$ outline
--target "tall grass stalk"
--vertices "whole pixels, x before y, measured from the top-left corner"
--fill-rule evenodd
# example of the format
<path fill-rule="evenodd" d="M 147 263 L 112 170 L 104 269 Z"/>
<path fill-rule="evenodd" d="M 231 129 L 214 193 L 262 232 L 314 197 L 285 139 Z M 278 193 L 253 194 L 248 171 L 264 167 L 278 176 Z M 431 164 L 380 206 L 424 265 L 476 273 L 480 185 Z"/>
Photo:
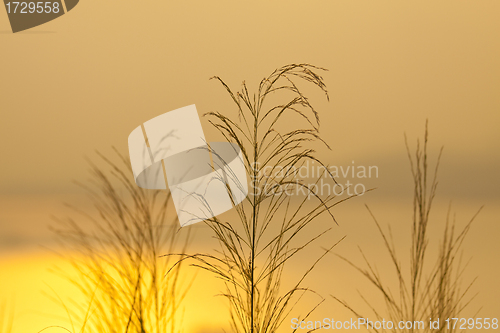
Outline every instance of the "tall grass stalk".
<path fill-rule="evenodd" d="M 84 304 L 78 303 L 66 307 L 69 315 L 78 317 L 82 326 L 77 331 L 133 333 L 147 333 L 180 332 L 179 310 L 189 285 L 180 280 L 182 266 L 177 264 L 167 280 L 163 278 L 172 264 L 170 258 L 160 258 L 160 254 L 169 253 L 174 251 L 184 253 L 189 240 L 189 235 L 183 238 L 179 236 L 176 216 L 169 216 L 168 211 L 175 211 L 169 202 L 170 194 L 164 191 L 143 190 L 134 183 L 129 159 L 117 153 L 118 163 L 99 153 L 102 167 L 90 162 L 91 179 L 87 182 L 79 185 L 87 192 L 94 208 L 94 212 L 72 207 L 79 215 L 79 219 L 69 218 L 60 220 L 55 230 L 76 273 L 71 272 L 65 276 L 80 290 L 85 299 Z M 72 321 L 72 329 L 75 333 L 75 326 Z"/>
<path fill-rule="evenodd" d="M 252 95 L 244 81 L 240 91 L 234 91 L 219 77 L 212 78 L 222 84 L 235 106 L 235 113 L 208 112 L 205 116 L 227 141 L 237 144 L 241 150 L 247 174 L 251 180 L 250 193 L 242 204 L 235 207 L 235 213 L 212 218 L 206 222 L 220 245 L 220 250 L 213 254 L 198 253 L 188 257 L 195 260 L 194 265 L 207 270 L 224 281 L 226 289 L 223 295 L 229 300 L 231 312 L 231 324 L 233 332 L 258 333 L 271 333 L 276 331 L 304 293 L 313 292 L 304 285 L 305 279 L 325 255 L 336 245 L 329 240 L 328 251 L 310 261 L 302 273 L 296 266 L 293 277 L 297 279 L 290 288 L 282 286 L 286 275 L 284 269 L 293 258 L 327 233 L 336 222 L 331 212 L 332 208 L 342 201 L 333 195 L 321 196 L 301 180 L 298 171 L 308 160 L 323 165 L 325 173 L 317 177 L 317 183 L 324 176 L 335 182 L 327 168 L 315 155 L 314 145 L 321 144 L 328 147 L 319 134 L 319 114 L 299 87 L 303 82 L 319 88 L 328 99 L 327 90 L 322 77 L 317 73 L 325 70 L 308 64 L 293 64 L 279 68 L 261 81 Z M 326 224 L 319 232 L 307 228 L 311 223 L 320 221 Z M 304 196 L 291 196 L 286 190 L 303 189 Z M 269 173 L 262 172 L 267 166 Z M 319 218 L 326 215 L 327 221 Z M 295 120 L 292 115 L 299 116 Z"/>
<path fill-rule="evenodd" d="M 452 217 L 449 209 L 440 243 L 438 252 L 434 262 L 429 260 L 429 227 L 431 222 L 430 215 L 438 184 L 437 177 L 442 150 L 439 153 L 433 174 L 429 171 L 428 138 L 428 128 L 426 124 L 423 146 L 418 139 L 416 149 L 413 156 L 405 136 L 405 141 L 414 184 L 413 205 L 413 220 L 411 226 L 410 254 L 408 272 L 402 264 L 395 247 L 390 227 L 385 231 L 367 205 L 367 208 L 383 240 L 398 282 L 396 293 L 392 286 L 386 283 L 376 269 L 374 263 L 369 261 L 362 252 L 365 263 L 364 267 L 360 266 L 345 258 L 340 257 L 351 265 L 370 281 L 374 288 L 379 291 L 385 304 L 385 312 L 377 309 L 362 295 L 378 320 L 390 320 L 395 323 L 402 321 L 422 321 L 426 324 L 424 329 L 371 329 L 376 332 L 455 332 L 459 330 L 452 327 L 448 329 L 444 321 L 448 318 L 459 318 L 461 313 L 475 296 L 468 297 L 469 291 L 475 280 L 467 284 L 463 284 L 463 274 L 467 266 L 462 261 L 462 245 L 479 210 L 461 230 L 457 228 L 455 217 Z M 435 320 L 440 319 L 440 329 L 431 329 L 429 325 L 429 318 Z M 338 300 L 358 316 L 363 317 L 345 302 Z"/>

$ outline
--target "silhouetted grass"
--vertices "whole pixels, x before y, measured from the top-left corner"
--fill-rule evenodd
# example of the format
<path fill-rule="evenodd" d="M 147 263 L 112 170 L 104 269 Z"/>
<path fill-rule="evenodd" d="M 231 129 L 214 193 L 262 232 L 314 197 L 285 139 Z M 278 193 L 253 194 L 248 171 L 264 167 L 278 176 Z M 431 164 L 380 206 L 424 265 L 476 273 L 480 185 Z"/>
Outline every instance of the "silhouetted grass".
<path fill-rule="evenodd" d="M 308 226 L 325 214 L 333 226 L 336 222 L 330 210 L 341 201 L 333 195 L 321 196 L 302 182 L 298 174 L 299 169 L 308 160 L 324 165 L 315 155 L 314 145 L 321 144 L 328 147 L 319 134 L 319 114 L 299 87 L 301 82 L 309 83 L 318 88 L 328 97 L 326 86 L 318 72 L 325 70 L 308 64 L 293 64 L 279 68 L 261 81 L 255 93 L 251 95 L 244 81 L 241 91 L 234 92 L 220 77 L 214 77 L 225 89 L 234 103 L 235 112 L 210 112 L 205 115 L 213 126 L 230 142 L 237 144 L 242 152 L 246 171 L 251 180 L 250 192 L 245 201 L 236 207 L 233 215 L 212 218 L 206 222 L 220 245 L 220 250 L 214 254 L 198 253 L 187 258 L 196 260 L 194 265 L 207 270 L 225 282 L 226 289 L 223 294 L 229 301 L 231 308 L 231 323 L 233 332 L 258 333 L 271 333 L 276 331 L 304 293 L 313 291 L 304 286 L 304 280 L 320 261 L 336 244 L 332 244 L 324 254 L 310 260 L 309 265 L 301 272 L 298 267 L 293 267 L 296 280 L 291 288 L 283 288 L 284 270 L 292 258 L 330 231 L 331 227 L 327 227 L 312 237 L 302 237 Z M 302 188 L 306 196 L 293 198 L 286 191 L 294 188 Z M 298 116 L 302 121 L 290 123 L 292 113 Z M 282 167 L 285 171 L 281 177 L 275 176 Z M 268 174 L 263 174 L 262 169 L 269 166 Z M 329 175 L 330 181 L 335 182 L 333 176 Z M 323 175 L 318 175 L 318 181 Z"/>
<path fill-rule="evenodd" d="M 178 311 L 187 290 L 189 281 L 180 281 L 181 265 L 176 265 L 167 280 L 163 278 L 172 264 L 170 258 L 160 258 L 161 254 L 180 250 L 183 254 L 189 239 L 189 230 L 182 239 L 177 231 L 178 225 L 174 209 L 169 202 L 170 195 L 168 191 L 146 190 L 139 188 L 134 182 L 128 158 L 117 153 L 118 163 L 99 153 L 103 168 L 90 163 L 91 180 L 78 184 L 87 192 L 95 211 L 82 210 L 77 207 L 72 207 L 81 217 L 58 220 L 58 226 L 55 230 L 76 273 L 70 272 L 66 276 L 79 290 L 86 300 L 83 304 L 64 305 L 70 317 L 77 317 L 81 326 L 75 330 L 77 324 L 72 322 L 72 332 L 114 332 L 125 333 L 176 332 L 180 331 Z M 174 211 L 173 215 L 169 217 L 169 211 Z"/>
<path fill-rule="evenodd" d="M 423 330 L 412 329 L 371 329 L 376 332 L 454 332 L 459 330 L 452 328 L 448 329 L 444 323 L 447 318 L 459 318 L 460 314 L 473 298 L 467 295 L 474 281 L 464 285 L 462 276 L 466 266 L 462 264 L 461 248 L 475 218 L 479 212 L 475 214 L 462 230 L 458 230 L 456 225 L 455 218 L 450 216 L 451 206 L 446 219 L 437 257 L 433 263 L 428 259 L 429 253 L 429 226 L 431 222 L 430 215 L 432 204 L 435 197 L 438 183 L 437 176 L 442 149 L 439 153 L 433 175 L 429 171 L 427 146 L 428 140 L 428 130 L 426 125 L 423 147 L 418 140 L 417 146 L 413 157 L 405 136 L 406 146 L 414 184 L 413 207 L 413 220 L 411 226 L 409 269 L 408 274 L 401 262 L 394 244 L 391 230 L 384 231 L 376 218 L 368 207 L 367 208 L 383 240 L 398 282 L 397 286 L 391 286 L 383 281 L 384 277 L 375 269 L 375 263 L 371 262 L 363 255 L 365 262 L 364 268 L 345 258 L 341 257 L 367 278 L 384 299 L 385 309 L 377 309 L 361 294 L 379 321 L 385 319 L 397 323 L 401 321 L 422 321 L 427 324 Z M 430 317 L 434 320 L 440 319 L 441 325 L 440 329 L 431 329 L 428 324 Z M 364 317 L 345 302 L 334 297 L 359 317 Z"/>

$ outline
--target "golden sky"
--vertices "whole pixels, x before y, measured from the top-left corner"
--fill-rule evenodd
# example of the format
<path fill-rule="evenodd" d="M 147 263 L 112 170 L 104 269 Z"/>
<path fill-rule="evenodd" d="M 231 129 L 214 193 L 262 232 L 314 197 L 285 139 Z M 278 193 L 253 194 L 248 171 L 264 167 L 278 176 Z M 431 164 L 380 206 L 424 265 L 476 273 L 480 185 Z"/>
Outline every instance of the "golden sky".
<path fill-rule="evenodd" d="M 255 1 L 242 3 L 237 1 L 153 1 L 146 6 L 140 2 L 124 0 L 119 5 L 109 2 L 86 0 L 68 14 L 47 24 L 20 34 L 10 34 L 7 15 L 0 15 L 1 46 L 1 108 L 2 112 L 0 152 L 4 161 L 0 181 L 2 193 L 67 190 L 71 179 L 77 178 L 86 171 L 81 157 L 114 145 L 126 151 L 127 136 L 137 125 L 159 114 L 185 105 L 196 104 L 200 114 L 229 106 L 229 98 L 217 83 L 208 79 L 216 74 L 238 89 L 242 80 L 255 83 L 276 68 L 289 63 L 305 62 L 330 69 L 324 75 L 331 97 L 329 104 L 319 95 L 313 101 L 321 112 L 323 136 L 333 149 L 328 158 L 331 162 L 380 158 L 388 159 L 403 154 L 403 132 L 413 138 L 422 133 L 425 119 L 429 117 L 431 134 L 436 146 L 445 145 L 448 154 L 462 161 L 461 165 L 482 169 L 492 165 L 499 166 L 498 152 L 500 135 L 498 130 L 500 98 L 500 27 L 498 20 L 500 5 L 494 1 L 426 1 L 412 2 L 390 1 Z M 205 121 L 204 125 L 208 140 L 214 135 Z"/>
<path fill-rule="evenodd" d="M 232 113 L 231 101 L 221 86 L 208 78 L 217 75 L 237 90 L 244 79 L 252 87 L 276 68 L 291 63 L 308 63 L 327 68 L 324 76 L 330 95 L 330 102 L 312 91 L 312 102 L 320 112 L 322 136 L 333 150 L 321 150 L 319 154 L 329 163 L 337 165 L 361 164 L 379 166 L 380 177 L 369 184 L 380 188 L 371 197 L 348 205 L 338 213 L 348 220 L 370 222 L 361 206 L 366 202 L 376 204 L 389 220 L 405 216 L 400 198 L 412 195 L 403 134 L 407 133 L 410 142 L 423 135 L 425 121 L 429 118 L 432 152 L 445 145 L 440 181 L 441 208 L 453 199 L 466 219 L 483 203 L 487 206 L 476 232 L 471 237 L 473 246 L 485 239 L 475 256 L 477 269 L 483 268 L 491 292 L 482 288 L 486 312 L 499 314 L 500 292 L 489 276 L 500 270 L 498 266 L 484 268 L 488 260 L 497 262 L 499 247 L 493 244 L 499 235 L 500 133 L 500 2 L 492 0 L 386 1 L 321 0 L 303 1 L 120 1 L 82 0 L 78 6 L 63 17 L 28 31 L 12 35 L 6 14 L 0 9 L 0 157 L 0 250 L 13 247 L 17 251 L 50 243 L 49 215 L 61 214 L 61 200 L 77 200 L 79 193 L 71 181 L 86 179 L 88 169 L 84 156 L 94 157 L 94 150 L 109 152 L 111 145 L 126 153 L 128 135 L 138 125 L 162 113 L 195 103 L 200 114 L 216 110 Z M 2 278 L 10 281 L 46 266 L 37 249 L 33 255 L 19 255 L 27 271 L 12 269 L 10 278 L 2 272 Z M 201 119 L 207 140 L 218 138 L 207 122 Z M 3 283 L 0 291 L 23 289 Z M 355 233 L 363 228 L 355 223 L 346 229 Z M 27 307 L 21 302 L 16 303 L 21 312 Z M 4 265 L 18 265 L 10 261 Z"/>

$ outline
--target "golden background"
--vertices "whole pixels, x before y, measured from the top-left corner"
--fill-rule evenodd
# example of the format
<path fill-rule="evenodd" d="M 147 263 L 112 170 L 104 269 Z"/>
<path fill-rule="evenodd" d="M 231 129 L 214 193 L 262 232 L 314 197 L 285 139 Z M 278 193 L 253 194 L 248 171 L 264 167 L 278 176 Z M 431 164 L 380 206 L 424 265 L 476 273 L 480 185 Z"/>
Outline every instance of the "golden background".
<path fill-rule="evenodd" d="M 443 219 L 449 200 L 463 223 L 482 205 L 486 205 L 466 244 L 467 253 L 474 257 L 468 269 L 480 278 L 473 291 L 480 293 L 474 302 L 475 308 L 483 307 L 479 317 L 500 317 L 499 263 L 500 169 L 500 2 L 496 1 L 200 1 L 117 1 L 83 0 L 74 10 L 58 19 L 22 33 L 12 34 L 6 13 L 0 9 L 0 162 L 0 298 L 14 303 L 16 314 L 15 332 L 37 332 L 50 325 L 69 325 L 64 313 L 39 292 L 55 288 L 60 295 L 71 297 L 64 284 L 46 270 L 58 261 L 45 247 L 51 247 L 50 215 L 65 214 L 61 201 L 79 202 L 81 194 L 71 181 L 86 179 L 88 167 L 83 156 L 93 157 L 95 150 L 110 152 L 110 145 L 127 152 L 127 136 L 135 127 L 159 114 L 194 103 L 200 114 L 216 110 L 226 112 L 231 105 L 227 94 L 211 77 L 217 74 L 237 90 L 244 79 L 251 87 L 276 68 L 289 63 L 309 63 L 329 69 L 324 75 L 331 98 L 329 103 L 319 94 L 311 97 L 321 116 L 321 133 L 333 150 L 319 152 L 327 162 L 336 165 L 379 165 L 380 177 L 368 183 L 379 189 L 338 208 L 337 212 L 341 225 L 336 235 L 349 234 L 339 251 L 350 254 L 360 242 L 381 247 L 381 243 L 369 238 L 374 226 L 362 205 L 367 202 L 384 223 L 411 218 L 411 182 L 403 134 L 413 143 L 416 136 L 422 136 L 426 118 L 430 121 L 431 153 L 445 145 L 435 217 Z M 216 330 L 227 322 L 225 304 L 212 296 L 219 290 L 199 282 L 192 289 L 201 295 L 186 303 L 186 332 Z M 356 274 L 332 258 L 320 268 L 312 283 L 326 293 L 338 293 L 345 298 L 356 293 Z M 330 299 L 322 310 L 324 314 L 346 313 Z M 207 141 L 217 136 L 202 118 Z"/>

